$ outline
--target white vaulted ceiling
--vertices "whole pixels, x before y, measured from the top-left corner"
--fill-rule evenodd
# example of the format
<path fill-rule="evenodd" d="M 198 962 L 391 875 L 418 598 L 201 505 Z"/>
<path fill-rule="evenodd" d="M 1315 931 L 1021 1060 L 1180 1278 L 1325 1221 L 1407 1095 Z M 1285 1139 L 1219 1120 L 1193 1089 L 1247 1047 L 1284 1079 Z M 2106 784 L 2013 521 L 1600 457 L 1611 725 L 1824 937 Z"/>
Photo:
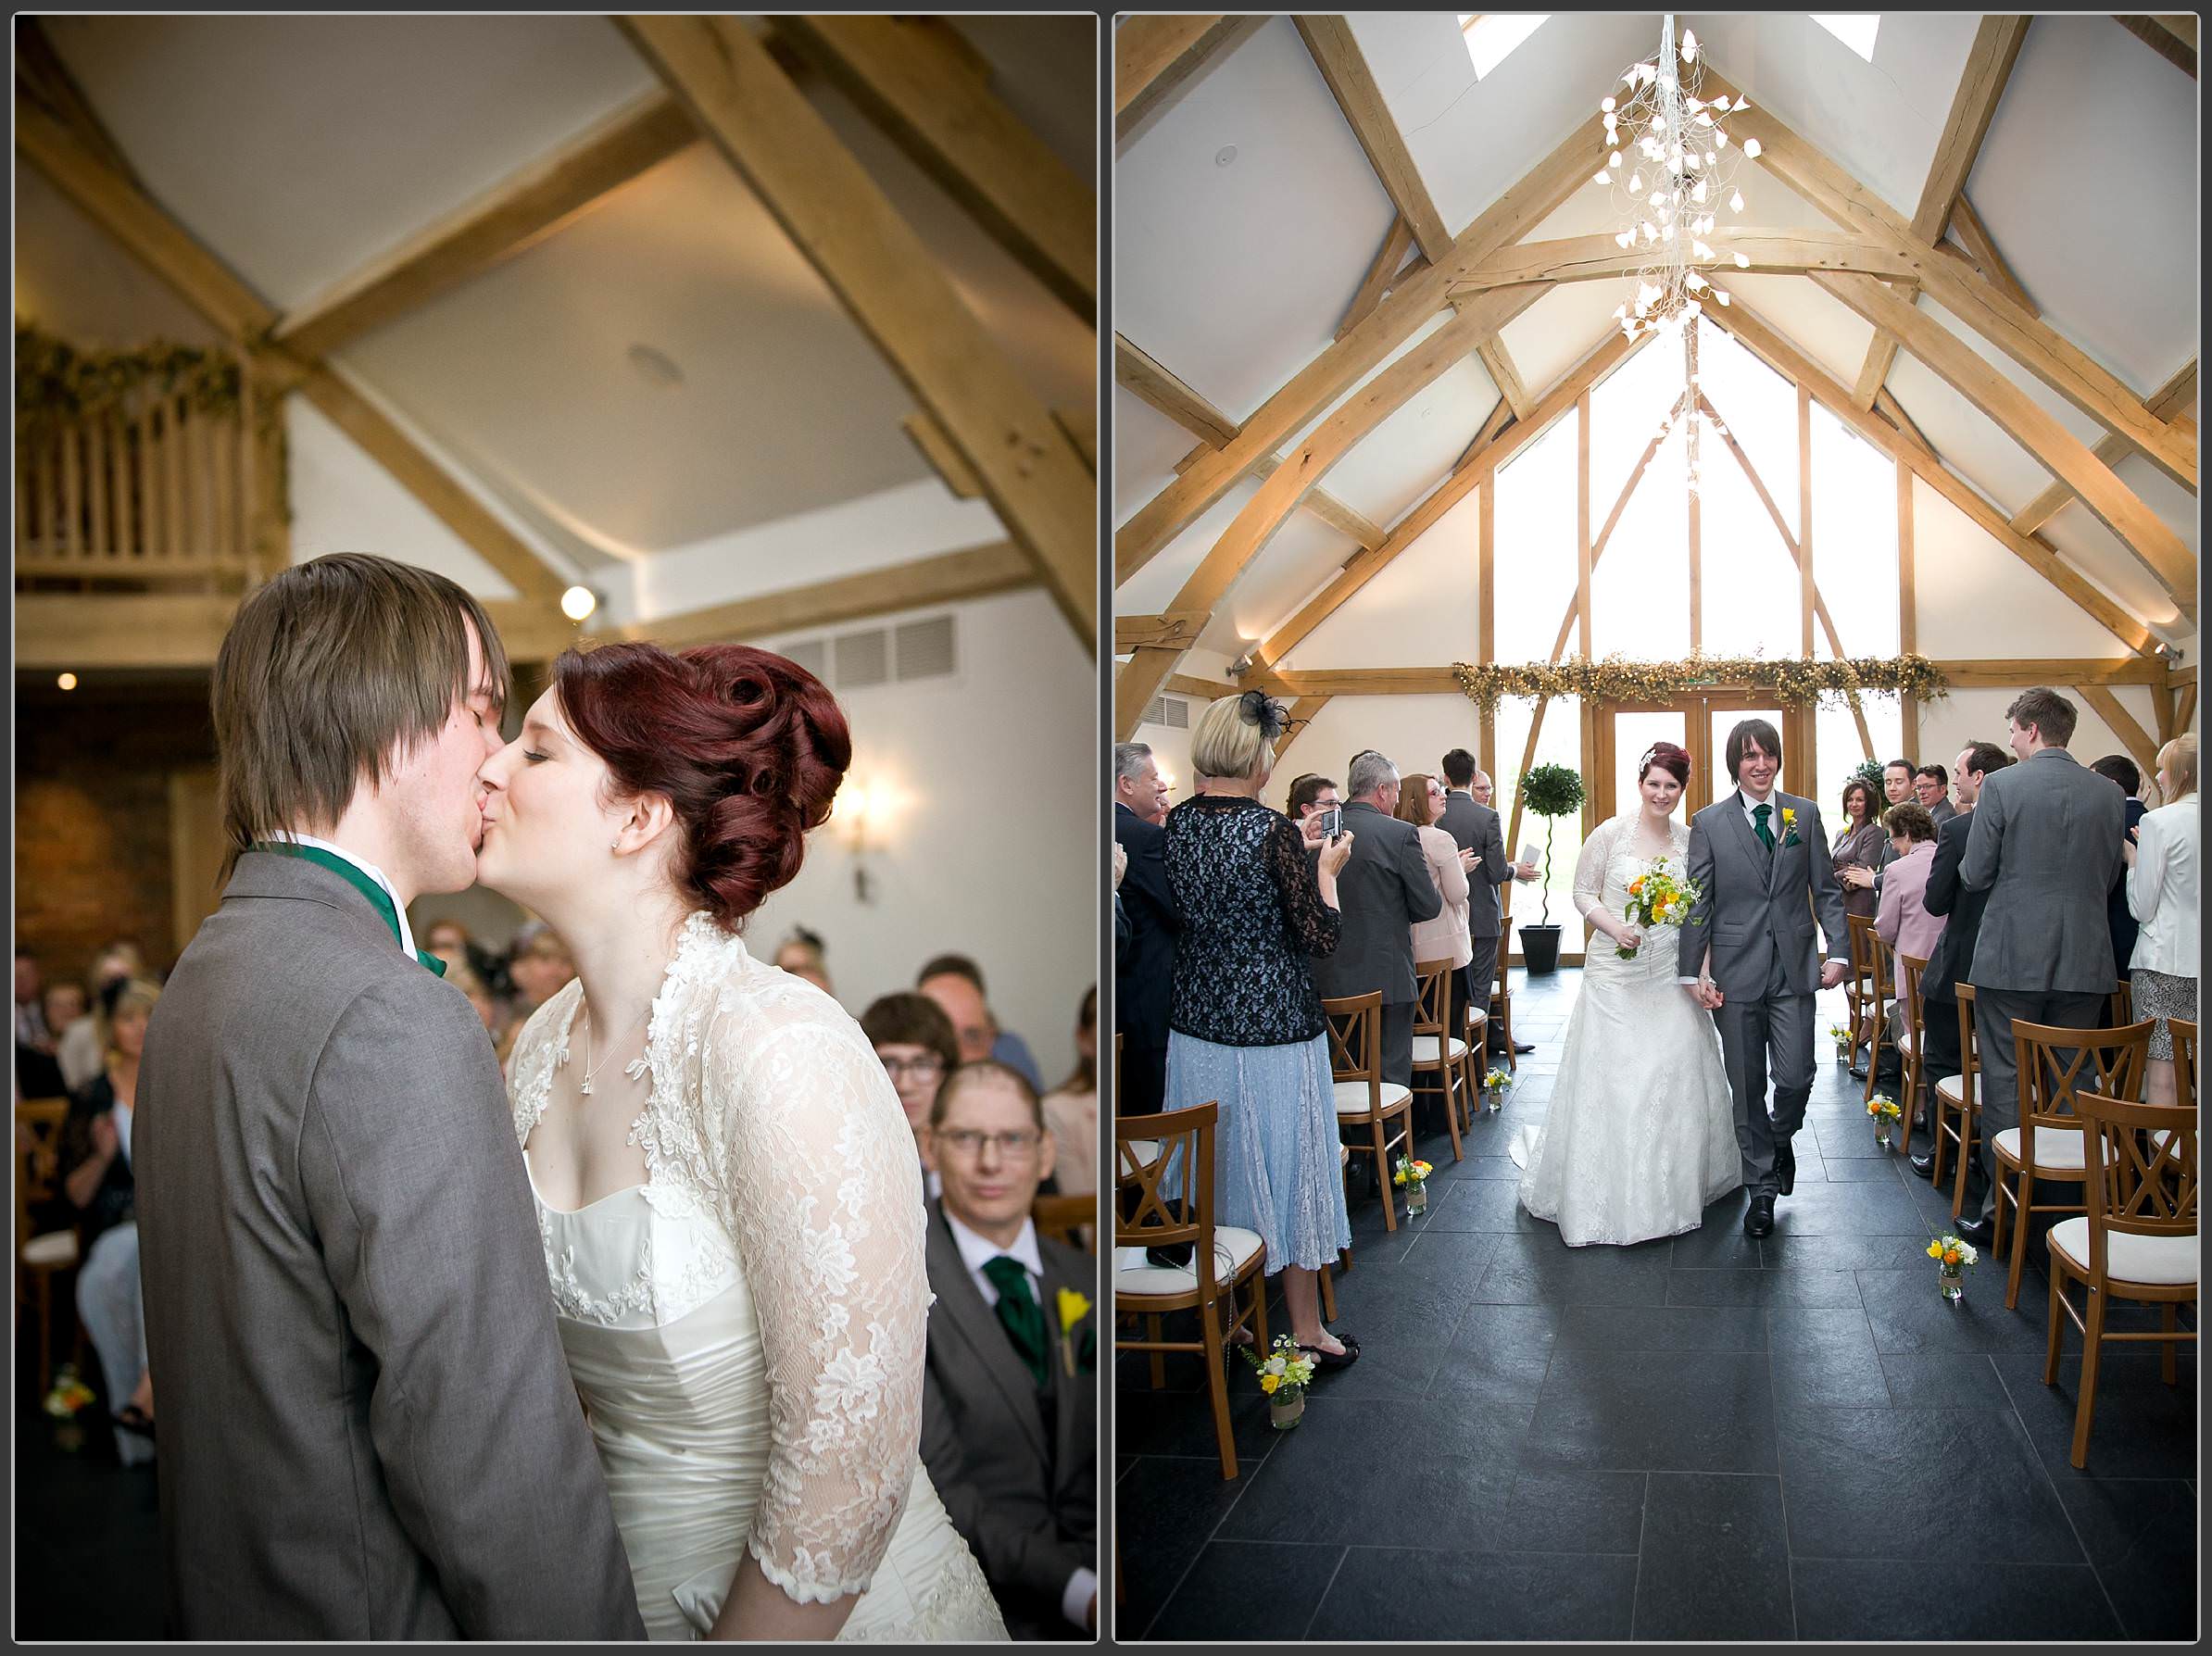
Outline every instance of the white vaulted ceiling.
<path fill-rule="evenodd" d="M 1290 19 L 1275 18 L 1248 33 L 1120 138 L 1115 163 L 1115 329 L 1238 423 L 1327 348 L 1396 216 L 1389 195 Z M 2031 23 L 1964 192 L 2047 325 L 2146 401 L 2198 355 L 2198 128 L 2194 82 L 2108 17 L 2038 17 Z M 1364 13 L 1348 24 L 1446 232 L 1455 236 L 1556 147 L 1656 43 L 1658 14 L 1555 14 L 1478 82 L 1453 14 Z M 1906 220 L 1916 213 L 1983 19 L 1979 14 L 1883 13 L 1871 63 L 1802 14 L 1688 15 L 1714 69 Z M 1472 356 L 1370 433 L 1319 481 L 1319 486 L 1388 532 L 1440 483 L 1490 413 L 1497 388 Z M 2009 518 L 2047 490 L 2053 475 L 1991 418 L 1904 351 L 1885 387 L 1958 477 Z M 1230 657 L 1289 620 L 1358 548 L 1304 510 L 1293 514 L 1217 606 L 1200 645 Z M 1500 338 L 1532 399 L 1604 340 L 1627 284 L 1615 278 L 1559 285 L 1505 326 Z M 1804 276 L 1743 274 L 1727 284 L 1847 390 L 1858 378 L 1875 332 L 1858 314 Z M 2070 504 L 2042 532 L 2070 563 L 2128 611 L 2174 640 L 2194 632 L 2135 558 L 2080 504 Z M 1117 390 L 1113 521 L 1124 525 L 1166 486 L 1199 438 L 1125 390 Z M 1116 595 L 1124 614 L 1163 611 L 1255 488 L 1248 480 L 1172 541 Z M 1918 305 L 2070 433 L 2093 447 L 2105 429 L 1931 299 Z M 1838 235 L 1842 228 L 1763 167 L 1739 165 L 1747 226 Z M 2115 470 L 2194 553 L 2196 497 L 2137 458 Z M 1607 191 L 1587 183 L 1518 238 L 1536 242 L 1615 229 Z"/>

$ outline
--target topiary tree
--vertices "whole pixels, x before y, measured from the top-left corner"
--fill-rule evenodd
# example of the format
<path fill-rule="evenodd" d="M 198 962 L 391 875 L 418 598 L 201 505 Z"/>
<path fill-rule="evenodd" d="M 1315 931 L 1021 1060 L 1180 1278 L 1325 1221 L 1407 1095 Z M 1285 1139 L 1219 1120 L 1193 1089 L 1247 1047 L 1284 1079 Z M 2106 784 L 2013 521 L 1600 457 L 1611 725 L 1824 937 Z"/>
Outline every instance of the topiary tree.
<path fill-rule="evenodd" d="M 1884 798 L 1884 761 L 1869 759 L 1860 762 L 1843 778 L 1843 786 L 1855 780 L 1863 781 L 1870 786 L 1878 802 Z"/>
<path fill-rule="evenodd" d="M 1525 809 L 1546 819 L 1543 908 L 1541 924 L 1549 925 L 1549 881 L 1552 866 L 1552 839 L 1556 819 L 1579 811 L 1586 795 L 1582 780 L 1575 770 L 1559 764 L 1544 764 L 1524 774 L 1520 783 L 1520 797 Z"/>

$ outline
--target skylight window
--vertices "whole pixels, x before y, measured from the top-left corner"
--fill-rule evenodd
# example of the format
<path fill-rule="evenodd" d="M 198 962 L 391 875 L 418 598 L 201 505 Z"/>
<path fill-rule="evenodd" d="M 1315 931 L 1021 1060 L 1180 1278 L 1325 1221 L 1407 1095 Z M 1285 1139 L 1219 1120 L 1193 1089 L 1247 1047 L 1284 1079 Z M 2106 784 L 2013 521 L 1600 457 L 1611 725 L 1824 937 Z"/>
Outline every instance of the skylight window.
<path fill-rule="evenodd" d="M 1880 19 L 1880 14 L 1808 14 L 1812 19 L 1847 45 L 1866 61 L 1871 62 Z"/>
<path fill-rule="evenodd" d="M 1550 14 L 1457 14 L 1478 81 L 1497 68 L 1509 55 L 1548 19 Z"/>

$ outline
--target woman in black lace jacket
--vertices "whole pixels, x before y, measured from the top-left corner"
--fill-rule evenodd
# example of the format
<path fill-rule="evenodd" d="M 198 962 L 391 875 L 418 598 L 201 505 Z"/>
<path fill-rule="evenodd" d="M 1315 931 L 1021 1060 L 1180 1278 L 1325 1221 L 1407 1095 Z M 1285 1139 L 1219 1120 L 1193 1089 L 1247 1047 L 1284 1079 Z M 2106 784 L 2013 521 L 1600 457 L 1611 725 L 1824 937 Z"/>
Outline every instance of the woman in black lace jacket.
<path fill-rule="evenodd" d="M 1349 1245 L 1326 1023 L 1306 960 L 1333 951 L 1340 927 L 1336 880 L 1351 851 L 1351 835 L 1323 843 L 1316 816 L 1304 830 L 1260 801 L 1287 719 L 1282 704 L 1254 692 L 1212 703 L 1193 732 L 1191 760 L 1205 791 L 1171 810 L 1164 823 L 1166 872 L 1185 923 L 1176 945 L 1166 1079 L 1169 1110 L 1218 1101 L 1215 1219 L 1265 1245 L 1268 1273 L 1282 1270 L 1293 1336 L 1324 1366 L 1341 1366 L 1357 1355 L 1358 1344 L 1331 1335 L 1320 1322 L 1314 1273 Z"/>

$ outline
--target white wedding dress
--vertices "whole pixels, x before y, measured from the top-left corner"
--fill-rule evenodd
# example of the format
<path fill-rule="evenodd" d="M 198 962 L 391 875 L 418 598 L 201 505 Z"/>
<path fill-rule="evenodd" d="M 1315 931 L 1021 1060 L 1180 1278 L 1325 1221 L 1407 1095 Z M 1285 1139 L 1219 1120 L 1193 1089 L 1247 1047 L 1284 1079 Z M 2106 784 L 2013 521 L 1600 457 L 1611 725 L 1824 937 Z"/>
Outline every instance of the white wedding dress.
<path fill-rule="evenodd" d="M 1531 1215 L 1555 1223 L 1568 1246 L 1633 1243 L 1696 1229 L 1705 1206 L 1741 1183 L 1732 1100 L 1713 1018 L 1677 983 L 1679 932 L 1653 926 L 1633 959 L 1620 960 L 1612 940 L 1591 928 L 1580 990 L 1565 1031 L 1563 1056 L 1545 1121 L 1539 1130 L 1522 1129 L 1512 1143 L 1512 1158 L 1524 1169 L 1519 1199 Z M 1576 876 L 1575 905 L 1586 918 L 1601 905 L 1620 918 L 1629 901 L 1628 884 L 1663 853 L 1678 872 L 1687 864 L 1688 827 L 1670 822 L 1670 847 L 1640 843 L 1640 812 L 1602 823 L 1584 846 Z"/>
<path fill-rule="evenodd" d="M 1000 1640 L 1008 1635 L 979 1565 L 946 1514 L 919 1456 L 928 1290 L 922 1179 L 911 1133 L 890 1083 L 852 1018 L 813 985 L 750 958 L 741 942 L 695 912 L 651 1010 L 645 1047 L 648 1098 L 631 1136 L 646 1152 L 647 1181 L 570 1212 L 535 1203 L 564 1351 L 588 1414 L 647 1634 L 657 1639 L 700 1638 L 711 1628 L 744 1552 L 796 1600 L 817 1603 L 859 1591 L 841 1640 Z M 568 1049 L 583 988 L 573 982 L 534 1014 L 518 1040 L 509 1067 L 515 1129 L 525 1149 Z"/>

